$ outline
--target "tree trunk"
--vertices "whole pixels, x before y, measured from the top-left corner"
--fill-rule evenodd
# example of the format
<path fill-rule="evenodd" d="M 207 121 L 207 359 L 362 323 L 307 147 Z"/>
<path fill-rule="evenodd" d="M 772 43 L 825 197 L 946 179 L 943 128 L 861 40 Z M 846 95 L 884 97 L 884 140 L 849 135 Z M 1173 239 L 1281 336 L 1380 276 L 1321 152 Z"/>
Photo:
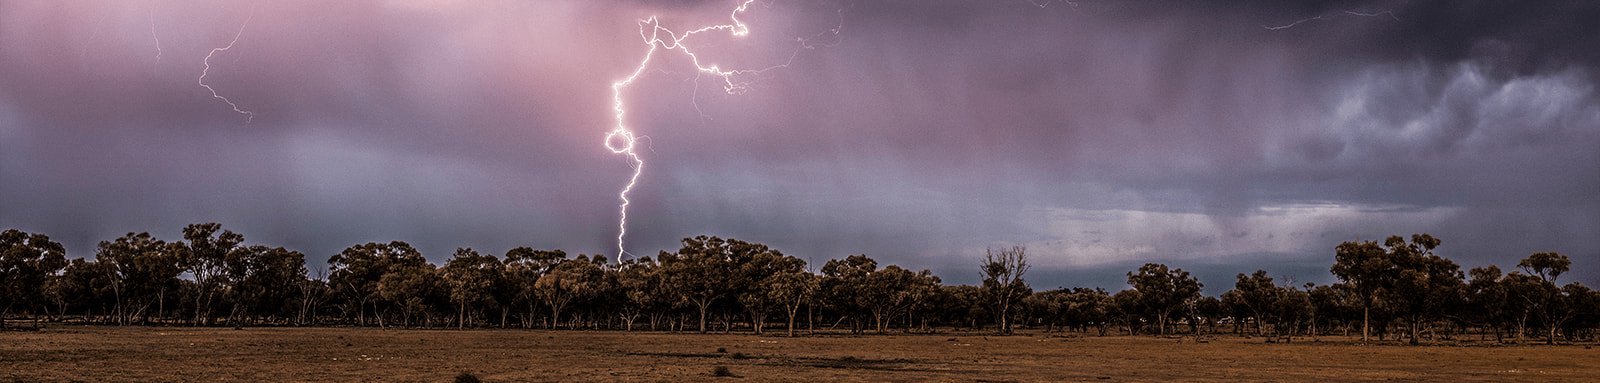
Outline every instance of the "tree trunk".
<path fill-rule="evenodd" d="M 795 318 L 797 313 L 798 305 L 792 306 L 787 310 L 788 314 L 787 331 L 787 337 L 794 337 Z"/>
<path fill-rule="evenodd" d="M 707 332 L 706 325 L 708 304 L 700 303 L 696 303 L 699 310 L 699 333 L 704 334 Z"/>
<path fill-rule="evenodd" d="M 1369 340 L 1369 329 L 1370 307 L 1370 303 L 1366 303 L 1363 308 L 1362 336 L 1362 341 L 1365 342 Z"/>

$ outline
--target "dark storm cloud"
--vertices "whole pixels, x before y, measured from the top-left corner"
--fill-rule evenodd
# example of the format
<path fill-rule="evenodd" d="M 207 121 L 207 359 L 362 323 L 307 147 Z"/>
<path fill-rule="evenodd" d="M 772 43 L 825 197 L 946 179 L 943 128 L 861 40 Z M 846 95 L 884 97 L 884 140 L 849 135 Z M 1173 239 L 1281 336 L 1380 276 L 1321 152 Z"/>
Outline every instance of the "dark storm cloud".
<path fill-rule="evenodd" d="M 730 96 L 677 55 L 663 54 L 627 94 L 630 126 L 647 136 L 646 167 L 630 211 L 629 248 L 642 255 L 676 248 L 676 238 L 704 233 L 761 241 L 815 262 L 852 253 L 941 272 L 951 282 L 971 282 L 975 256 L 988 246 L 1025 243 L 1035 255 L 1042 286 L 1117 283 L 1092 277 L 1152 261 L 1171 262 L 1218 278 L 1261 266 L 1311 282 L 1337 242 L 1427 231 L 1443 237 L 1445 252 L 1467 267 L 1513 261 L 1534 251 L 1559 251 L 1576 257 L 1580 279 L 1593 280 L 1600 266 L 1600 96 L 1596 92 L 1600 8 L 1581 1 L 1528 5 L 1506 2 L 1101 2 L 876 1 L 868 2 L 759 2 L 741 17 L 753 31 L 741 40 L 714 33 L 695 38 L 702 57 L 728 67 L 789 66 L 763 73 L 748 92 Z M 171 239 L 186 222 L 219 221 L 256 241 L 292 246 L 319 259 L 357 242 L 408 239 L 437 261 L 458 245 L 500 252 L 516 244 L 613 254 L 617 188 L 627 179 L 627 163 L 600 145 L 611 125 L 609 84 L 631 70 L 643 52 L 634 20 L 657 13 L 670 28 L 727 20 L 729 2 L 342 2 L 85 4 L 5 1 L 0 13 L 0 225 L 50 233 L 84 256 L 96 241 L 146 229 Z M 195 83 L 206 53 L 230 40 L 254 7 L 254 15 L 235 48 L 218 54 L 206 82 L 259 117 L 250 125 Z"/>

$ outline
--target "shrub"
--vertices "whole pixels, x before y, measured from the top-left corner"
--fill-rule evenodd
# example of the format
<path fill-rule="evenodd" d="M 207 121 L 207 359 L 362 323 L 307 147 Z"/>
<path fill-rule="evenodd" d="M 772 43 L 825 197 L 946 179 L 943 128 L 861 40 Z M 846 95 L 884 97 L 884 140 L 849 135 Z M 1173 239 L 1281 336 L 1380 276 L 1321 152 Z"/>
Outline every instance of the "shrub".
<path fill-rule="evenodd" d="M 733 377 L 735 376 L 727 366 L 716 366 L 713 370 L 712 375 L 716 377 Z"/>
<path fill-rule="evenodd" d="M 473 374 L 469 372 L 463 372 L 456 376 L 454 380 L 455 383 L 481 383 L 481 380 Z"/>

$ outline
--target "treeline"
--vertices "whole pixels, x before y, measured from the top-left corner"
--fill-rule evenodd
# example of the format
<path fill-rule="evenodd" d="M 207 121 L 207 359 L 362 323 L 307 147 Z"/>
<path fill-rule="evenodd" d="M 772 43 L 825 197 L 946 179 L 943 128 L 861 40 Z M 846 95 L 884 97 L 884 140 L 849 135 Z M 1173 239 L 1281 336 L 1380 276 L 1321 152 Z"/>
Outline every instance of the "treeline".
<path fill-rule="evenodd" d="M 1571 268 L 1569 258 L 1555 253 L 1533 253 L 1508 273 L 1493 265 L 1462 271 L 1456 263 L 1433 252 L 1441 241 L 1427 234 L 1339 244 L 1331 270 L 1340 282 L 1330 285 L 1280 283 L 1263 270 L 1238 275 L 1231 289 L 1217 296 L 1201 295 L 1202 283 L 1185 271 L 1152 262 L 1126 274 L 1129 288 L 1114 293 L 1098 288 L 1063 288 L 1035 292 L 1024 278 L 1029 268 L 1026 248 L 1016 247 L 988 251 L 978 266 L 985 280 L 979 285 L 946 285 L 929 270 L 914 271 L 859 255 L 830 260 L 813 272 L 804 261 L 762 244 L 704 236 L 684 239 L 679 250 L 610 264 L 606 256 L 517 247 L 498 257 L 461 247 L 442 266 L 433 264 L 405 241 L 354 245 L 329 258 L 326 273 L 309 274 L 304 254 L 279 247 L 245 244 L 243 236 L 211 223 L 185 226 L 181 240 L 169 242 L 141 232 L 98 244 L 94 259 L 68 259 L 63 246 L 42 235 L 7 229 L 0 236 L 0 318 L 56 322 L 131 325 L 257 326 L 369 326 L 421 328 L 528 328 L 608 330 L 785 332 L 848 331 L 852 333 L 933 332 L 935 328 L 986 329 L 1007 335 L 1016 327 L 1104 334 L 1232 334 L 1280 337 L 1359 334 L 1365 338 L 1447 341 L 1468 336 L 1507 342 L 1538 338 L 1545 342 L 1590 340 L 1600 322 L 1600 294 L 1579 283 L 1558 284 L 1559 277 Z"/>

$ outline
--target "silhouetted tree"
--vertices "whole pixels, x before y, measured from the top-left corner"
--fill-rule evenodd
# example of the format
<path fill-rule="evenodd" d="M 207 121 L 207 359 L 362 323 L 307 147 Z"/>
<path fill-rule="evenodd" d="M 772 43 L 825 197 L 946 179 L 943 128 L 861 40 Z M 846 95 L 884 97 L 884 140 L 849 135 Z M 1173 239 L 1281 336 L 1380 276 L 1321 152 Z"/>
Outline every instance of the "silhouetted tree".
<path fill-rule="evenodd" d="M 248 315 L 253 317 L 270 316 L 289 316 L 295 312 L 291 302 L 297 299 L 305 299 L 305 294 L 299 290 L 306 287 L 305 281 L 307 272 L 303 254 L 280 247 L 273 248 L 259 245 L 234 249 L 227 255 L 225 271 L 220 277 L 225 280 L 228 298 L 235 303 L 229 317 L 235 324 L 239 315 Z"/>
<path fill-rule="evenodd" d="M 1416 345 L 1424 324 L 1442 315 L 1446 307 L 1450 307 L 1461 294 L 1464 288 L 1463 277 L 1458 265 L 1449 259 L 1437 255 L 1432 252 L 1440 243 L 1438 239 L 1426 234 L 1415 234 L 1409 243 L 1403 237 L 1391 236 L 1386 241 L 1394 271 L 1389 287 L 1392 291 L 1390 297 L 1399 313 L 1407 319 L 1411 344 Z"/>
<path fill-rule="evenodd" d="M 1558 277 L 1570 269 L 1570 259 L 1563 255 L 1551 252 L 1534 253 L 1519 262 L 1517 266 L 1538 279 L 1537 285 L 1529 284 L 1524 286 L 1524 298 L 1531 303 L 1531 306 L 1538 309 L 1540 317 L 1544 319 L 1547 332 L 1546 344 L 1553 344 L 1555 335 L 1560 323 L 1567 318 L 1562 291 L 1557 282 Z"/>
<path fill-rule="evenodd" d="M 993 306 L 999 325 L 998 334 L 1008 335 L 1012 333 L 1010 318 L 1015 305 L 1022 301 L 1031 291 L 1023 277 L 1030 267 L 1027 260 L 1025 247 L 1015 246 L 999 251 L 987 250 L 980 269 L 984 278 L 982 284 L 984 290 Z"/>
<path fill-rule="evenodd" d="M 0 328 L 4 328 L 4 318 L 16 306 L 30 306 L 44 303 L 46 283 L 67 266 L 64 247 L 43 234 L 32 234 L 12 229 L 0 233 Z"/>
<path fill-rule="evenodd" d="M 244 240 L 244 236 L 222 229 L 219 223 L 189 224 L 182 230 L 184 242 L 176 243 L 181 266 L 193 277 L 195 290 L 194 299 L 195 308 L 193 325 L 203 325 L 208 323 L 211 317 L 211 304 L 223 276 L 227 271 L 227 259 L 229 254 L 237 249 Z"/>
<path fill-rule="evenodd" d="M 1192 301 L 1198 299 L 1202 284 L 1183 269 L 1169 269 L 1165 264 L 1147 263 L 1135 272 L 1128 272 L 1128 282 L 1138 293 L 1140 305 L 1148 309 L 1153 315 L 1158 327 L 1158 334 L 1162 335 L 1166 334 L 1166 323 L 1172 313 L 1183 308 Z"/>
<path fill-rule="evenodd" d="M 1369 340 L 1371 311 L 1380 293 L 1385 291 L 1395 278 L 1395 266 L 1386 250 L 1375 242 L 1370 241 L 1344 242 L 1336 247 L 1335 262 L 1330 271 L 1353 291 L 1360 302 L 1363 311 L 1362 328 L 1362 341 Z"/>
<path fill-rule="evenodd" d="M 386 275 L 418 268 L 431 267 L 419 252 L 407 243 L 399 241 L 380 243 L 375 242 L 352 246 L 329 259 L 329 283 L 333 289 L 342 293 L 355 305 L 359 324 L 366 325 L 366 308 L 371 307 L 381 326 L 384 325 L 378 302 L 379 284 Z"/>
<path fill-rule="evenodd" d="M 143 321 L 149 320 L 151 305 L 157 305 L 159 309 L 167 292 L 176 290 L 179 285 L 178 277 L 182 270 L 178 253 L 180 247 L 155 238 L 146 233 L 130 233 L 111 242 L 101 241 L 96 256 L 97 261 L 109 266 L 101 270 L 109 273 L 108 278 L 116 299 L 117 323 L 126 325 L 131 323 L 136 316 Z"/>

